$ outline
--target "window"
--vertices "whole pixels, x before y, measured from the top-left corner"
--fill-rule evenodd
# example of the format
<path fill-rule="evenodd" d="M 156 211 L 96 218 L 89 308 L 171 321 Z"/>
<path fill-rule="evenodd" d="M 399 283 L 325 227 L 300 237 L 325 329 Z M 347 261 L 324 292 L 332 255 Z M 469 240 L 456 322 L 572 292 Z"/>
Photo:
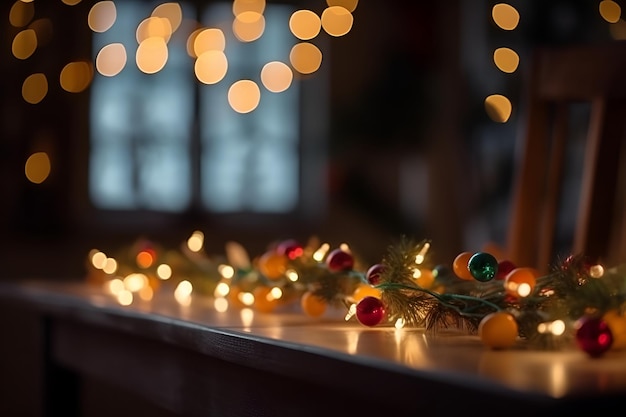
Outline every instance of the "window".
<path fill-rule="evenodd" d="M 215 3 L 199 9 L 183 3 L 183 24 L 200 19 L 200 27 L 221 28 L 226 38 L 227 74 L 219 83 L 209 85 L 199 82 L 194 73 L 194 59 L 187 54 L 187 41 L 191 30 L 179 28 L 168 42 L 168 60 L 162 70 L 152 74 L 142 73 L 135 64 L 136 28 L 154 9 L 149 3 L 140 1 L 116 2 L 118 20 L 110 30 L 93 35 L 94 56 L 106 45 L 116 42 L 125 45 L 128 61 L 124 69 L 114 77 L 96 76 L 92 86 L 90 117 L 91 127 L 89 173 L 90 200 L 100 211 L 150 211 L 180 213 L 193 209 L 209 213 L 292 213 L 298 210 L 312 210 L 304 192 L 316 195 L 319 207 L 324 198 L 319 194 L 324 181 L 320 173 L 323 157 L 324 123 L 323 112 L 303 120 L 301 106 L 306 90 L 295 73 L 292 87 L 278 94 L 263 89 L 260 80 L 260 70 L 269 61 L 289 62 L 289 53 L 296 40 L 290 32 L 288 22 L 293 9 L 288 6 L 267 4 L 263 14 L 266 23 L 263 36 L 252 42 L 239 42 L 231 31 L 233 16 L 231 3 Z M 252 112 L 243 114 L 235 112 L 228 103 L 228 90 L 236 80 L 251 79 L 261 87 L 260 105 Z M 324 100 L 323 74 L 306 80 L 317 93 L 313 100 Z M 302 135 L 306 123 L 314 123 L 318 128 L 307 135 Z"/>

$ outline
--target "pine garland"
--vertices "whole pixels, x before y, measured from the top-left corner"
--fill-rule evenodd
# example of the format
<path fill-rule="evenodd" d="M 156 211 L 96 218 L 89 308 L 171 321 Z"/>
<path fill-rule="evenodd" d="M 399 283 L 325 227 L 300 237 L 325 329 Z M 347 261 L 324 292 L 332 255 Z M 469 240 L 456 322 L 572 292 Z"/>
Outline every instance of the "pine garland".
<path fill-rule="evenodd" d="M 611 312 L 626 324 L 626 265 L 605 270 L 599 265 L 593 265 L 583 254 L 557 260 L 548 275 L 538 276 L 528 294 L 517 296 L 507 289 L 508 281 L 503 279 L 475 280 L 462 279 L 447 264 L 435 264 L 431 251 L 432 244 L 428 239 L 419 241 L 402 236 L 398 242 L 390 245 L 379 263 L 380 271 L 375 283 L 350 249 L 338 250 L 347 264 L 334 262 L 329 246 L 324 247 L 314 238 L 303 247 L 290 240 L 287 249 L 274 245 L 262 256 L 249 260 L 244 248 L 233 243 L 228 247 L 226 256 L 209 256 L 201 251 L 191 251 L 183 245 L 179 251 L 166 251 L 147 240 L 141 240 L 119 254 L 117 271 L 105 273 L 95 262 L 88 263 L 91 281 L 96 276 L 105 284 L 137 271 L 150 277 L 146 282 L 155 283 L 159 262 L 170 263 L 173 280 L 190 280 L 196 292 L 209 296 L 219 297 L 218 290 L 228 286 L 230 294 L 253 293 L 259 287 L 278 288 L 281 295 L 269 300 L 277 306 L 304 300 L 303 294 L 311 293 L 323 304 L 347 309 L 346 320 L 355 317 L 361 322 L 360 314 L 368 314 L 367 325 L 379 324 L 371 318 L 381 316 L 380 325 L 420 327 L 432 332 L 450 328 L 476 335 L 485 320 L 495 313 L 509 313 L 518 327 L 519 346 L 534 349 L 555 349 L 571 343 L 576 336 L 572 323 L 583 317 L 602 317 Z M 358 295 L 363 289 L 377 300 L 369 300 L 372 311 L 358 311 L 364 296 Z M 552 323 L 559 323 L 566 328 L 559 337 L 546 330 Z M 145 252 L 153 257 L 154 263 L 139 266 L 139 254 Z M 614 338 L 626 338 L 626 334 L 614 334 Z M 249 301 L 248 305 L 254 309 L 256 303 Z M 225 274 L 226 266 L 232 273 Z M 263 303 L 266 312 L 269 304 Z"/>

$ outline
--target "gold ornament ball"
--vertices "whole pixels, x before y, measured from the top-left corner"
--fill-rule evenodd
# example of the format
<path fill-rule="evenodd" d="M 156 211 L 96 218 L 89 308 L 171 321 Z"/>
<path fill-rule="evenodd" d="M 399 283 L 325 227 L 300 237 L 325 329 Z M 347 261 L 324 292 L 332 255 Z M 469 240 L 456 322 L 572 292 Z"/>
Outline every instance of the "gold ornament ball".
<path fill-rule="evenodd" d="M 500 311 L 489 314 L 482 319 L 478 328 L 478 334 L 482 342 L 487 346 L 493 349 L 504 349 L 512 347 L 516 343 L 518 335 L 518 324 L 514 317 L 509 313 Z"/>

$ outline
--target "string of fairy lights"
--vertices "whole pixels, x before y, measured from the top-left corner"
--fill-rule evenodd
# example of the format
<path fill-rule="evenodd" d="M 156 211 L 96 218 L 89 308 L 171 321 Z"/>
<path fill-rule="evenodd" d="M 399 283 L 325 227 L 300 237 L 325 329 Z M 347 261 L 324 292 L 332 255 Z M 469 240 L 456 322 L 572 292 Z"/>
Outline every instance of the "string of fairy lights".
<path fill-rule="evenodd" d="M 100 288 L 122 306 L 150 302 L 156 297 L 172 296 L 179 305 L 189 307 L 197 297 L 202 308 L 209 306 L 220 314 L 232 309 L 262 314 L 300 311 L 307 318 L 340 317 L 367 327 L 382 326 L 399 330 L 410 327 L 436 331 L 450 327 L 478 336 L 486 347 L 494 349 L 558 349 L 575 345 L 593 357 L 600 357 L 608 350 L 626 349 L 626 266 L 608 268 L 583 255 L 574 254 L 555 263 L 550 273 L 543 275 L 536 270 L 486 252 L 462 252 L 449 262 L 436 262 L 430 240 L 418 241 L 404 237 L 392 244 L 377 263 L 365 264 L 346 242 L 335 247 L 314 237 L 304 244 L 292 238 L 270 243 L 264 253 L 251 257 L 243 245 L 236 242 L 227 242 L 224 254 L 207 254 L 204 249 L 204 233 L 196 229 L 179 248 L 164 248 L 149 239 L 140 239 L 112 256 L 94 248 L 87 256 L 87 282 Z"/>

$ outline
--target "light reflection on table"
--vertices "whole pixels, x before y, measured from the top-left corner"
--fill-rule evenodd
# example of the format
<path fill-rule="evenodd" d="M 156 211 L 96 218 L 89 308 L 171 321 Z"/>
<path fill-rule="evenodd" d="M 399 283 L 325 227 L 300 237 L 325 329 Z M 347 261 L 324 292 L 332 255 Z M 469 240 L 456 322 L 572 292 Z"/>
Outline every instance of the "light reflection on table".
<path fill-rule="evenodd" d="M 37 284 L 24 290 L 32 296 L 40 296 L 44 292 L 51 302 L 66 303 L 69 295 L 77 304 L 85 303 L 112 314 L 157 315 L 171 320 L 192 323 L 202 327 L 222 329 L 263 339 L 278 341 L 297 349 L 338 354 L 384 366 L 404 367 L 409 370 L 447 375 L 496 384 L 524 392 L 544 394 L 556 398 L 573 395 L 606 392 L 626 392 L 626 351 L 610 351 L 600 358 L 591 358 L 574 347 L 557 351 L 514 349 L 497 351 L 486 348 L 476 336 L 449 330 L 432 333 L 418 328 L 365 327 L 354 320 L 344 322 L 339 314 L 328 318 L 314 319 L 292 311 L 272 314 L 261 314 L 247 308 L 218 311 L 210 298 L 194 296 L 186 306 L 176 303 L 173 297 L 156 296 L 150 301 L 139 301 L 129 306 L 120 306 L 113 298 L 99 290 L 85 285 L 47 285 Z"/>

